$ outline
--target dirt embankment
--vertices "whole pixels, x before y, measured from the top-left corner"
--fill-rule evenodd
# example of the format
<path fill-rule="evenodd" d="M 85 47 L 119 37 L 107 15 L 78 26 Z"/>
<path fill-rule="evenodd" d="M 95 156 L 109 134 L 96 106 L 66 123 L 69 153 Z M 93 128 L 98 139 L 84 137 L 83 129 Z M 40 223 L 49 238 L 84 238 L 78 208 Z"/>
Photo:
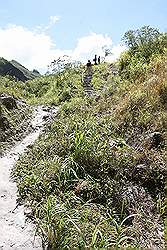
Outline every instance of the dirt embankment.
<path fill-rule="evenodd" d="M 24 102 L 15 98 L 15 97 L 5 94 L 0 93 L 0 98 L 0 156 L 2 155 L 5 150 L 10 149 L 10 147 L 16 143 L 16 142 L 21 140 L 25 134 L 31 131 L 30 121 L 32 117 L 32 115 L 33 109 L 28 105 Z"/>

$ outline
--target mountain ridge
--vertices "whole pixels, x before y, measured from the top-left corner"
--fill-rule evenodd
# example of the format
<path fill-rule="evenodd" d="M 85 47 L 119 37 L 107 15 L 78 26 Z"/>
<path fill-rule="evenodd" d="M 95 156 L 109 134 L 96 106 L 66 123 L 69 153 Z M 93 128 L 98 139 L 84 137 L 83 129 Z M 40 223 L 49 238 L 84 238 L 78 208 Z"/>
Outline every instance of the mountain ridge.
<path fill-rule="evenodd" d="M 13 60 L 9 61 L 0 56 L 0 75 L 4 76 L 8 75 L 13 77 L 17 79 L 18 80 L 25 82 L 25 81 L 34 79 L 35 77 L 40 76 L 40 73 L 38 71 L 34 70 L 33 72 L 28 70 L 28 69 L 15 60 Z"/>

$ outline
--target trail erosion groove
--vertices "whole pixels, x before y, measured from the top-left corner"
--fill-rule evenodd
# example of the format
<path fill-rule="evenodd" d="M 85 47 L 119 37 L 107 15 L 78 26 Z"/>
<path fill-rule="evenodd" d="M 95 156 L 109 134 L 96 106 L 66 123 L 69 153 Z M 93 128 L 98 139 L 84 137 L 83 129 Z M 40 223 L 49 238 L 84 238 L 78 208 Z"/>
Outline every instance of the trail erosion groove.
<path fill-rule="evenodd" d="M 45 123 L 49 120 L 54 116 L 58 109 L 50 109 L 42 106 L 38 106 L 34 111 L 33 118 L 31 122 L 31 126 L 34 131 L 29 134 L 20 142 L 16 145 L 4 156 L 0 158 L 0 250 L 7 250 L 14 249 L 18 250 L 33 249 L 43 249 L 41 239 L 35 236 L 35 228 L 30 222 L 26 221 L 24 207 L 17 204 L 17 188 L 16 184 L 11 179 L 11 170 L 15 164 L 21 154 L 24 154 L 24 152 L 29 145 L 33 144 L 38 137 L 44 127 Z"/>

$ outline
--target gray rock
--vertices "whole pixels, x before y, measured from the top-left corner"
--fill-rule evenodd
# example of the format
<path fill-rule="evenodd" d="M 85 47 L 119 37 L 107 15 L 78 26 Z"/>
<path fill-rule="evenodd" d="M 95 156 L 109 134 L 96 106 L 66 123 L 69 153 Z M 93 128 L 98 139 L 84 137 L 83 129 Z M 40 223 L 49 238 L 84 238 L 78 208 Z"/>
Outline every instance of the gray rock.
<path fill-rule="evenodd" d="M 12 109 L 17 108 L 17 104 L 15 98 L 14 97 L 3 94 L 1 94 L 0 97 L 0 103 L 4 105 L 8 110 Z"/>
<path fill-rule="evenodd" d="M 0 128 L 4 130 L 7 128 L 9 128 L 9 122 L 6 117 L 0 115 Z"/>
<path fill-rule="evenodd" d="M 164 139 L 161 133 L 159 132 L 154 132 L 149 135 L 150 145 L 150 150 L 152 148 L 156 148 L 162 144 L 162 143 L 164 140 Z"/>

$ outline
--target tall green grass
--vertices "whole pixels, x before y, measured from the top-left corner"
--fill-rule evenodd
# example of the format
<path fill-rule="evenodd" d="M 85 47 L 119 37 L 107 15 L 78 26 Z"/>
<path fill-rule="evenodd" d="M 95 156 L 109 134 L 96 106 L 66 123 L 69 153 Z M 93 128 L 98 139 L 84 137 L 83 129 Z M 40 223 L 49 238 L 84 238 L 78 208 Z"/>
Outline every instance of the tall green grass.
<path fill-rule="evenodd" d="M 160 204 L 164 197 L 166 150 L 165 144 L 150 150 L 147 143 L 147 138 L 149 134 L 155 131 L 161 132 L 164 139 L 166 135 L 166 123 L 167 119 L 166 106 L 166 78 L 164 57 L 153 61 L 148 67 L 144 81 L 140 79 L 133 83 L 118 76 L 113 76 L 109 64 L 103 64 L 94 68 L 93 87 L 99 90 L 98 97 L 85 97 L 78 72 L 68 72 L 66 76 L 61 75 L 58 83 L 55 75 L 42 78 L 39 86 L 43 86 L 40 92 L 35 92 L 35 88 L 39 88 L 35 81 L 28 83 L 29 92 L 35 97 L 35 102 L 44 102 L 50 104 L 63 103 L 58 114 L 53 123 L 46 128 L 45 132 L 34 145 L 18 162 L 14 174 L 17 182 L 20 195 L 32 209 L 32 217 L 37 226 L 37 230 L 42 237 L 44 242 L 49 245 L 50 249 L 105 249 L 109 248 L 114 249 L 124 248 L 129 249 L 139 249 L 141 245 L 141 239 L 149 229 L 150 241 L 156 238 L 150 231 L 154 231 L 154 227 L 149 216 L 146 217 L 145 198 L 139 195 L 137 203 L 132 206 L 133 199 L 124 195 L 125 190 L 133 186 L 145 191 L 144 197 L 150 197 L 154 210 L 154 223 L 156 229 L 156 214 L 162 212 L 164 205 Z M 70 98 L 60 99 L 64 89 L 70 91 Z M 70 74 L 74 74 L 74 80 L 68 79 Z M 140 230 L 141 226 L 146 229 L 143 234 Z M 138 166 L 144 166 L 140 173 Z M 161 213 L 162 218 L 165 213 Z"/>

